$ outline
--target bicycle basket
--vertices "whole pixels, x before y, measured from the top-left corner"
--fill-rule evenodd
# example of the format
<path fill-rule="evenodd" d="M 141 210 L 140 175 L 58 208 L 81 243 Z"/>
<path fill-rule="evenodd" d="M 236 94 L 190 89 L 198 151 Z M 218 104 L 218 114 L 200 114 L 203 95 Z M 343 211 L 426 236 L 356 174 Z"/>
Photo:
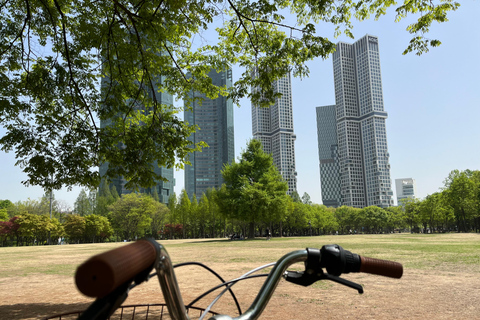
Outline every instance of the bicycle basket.
<path fill-rule="evenodd" d="M 143 319 L 147 320 L 149 319 L 153 320 L 155 319 L 168 320 L 170 319 L 167 308 L 165 304 L 137 304 L 135 305 L 128 305 L 119 307 L 109 319 L 112 320 L 139 320 Z M 43 318 L 42 320 L 70 320 L 77 319 L 83 310 L 80 311 L 75 311 L 51 316 Z M 205 308 L 193 307 L 186 308 L 190 318 L 191 319 L 198 319 L 205 312 Z M 209 310 L 208 315 L 212 316 L 218 314 Z"/>

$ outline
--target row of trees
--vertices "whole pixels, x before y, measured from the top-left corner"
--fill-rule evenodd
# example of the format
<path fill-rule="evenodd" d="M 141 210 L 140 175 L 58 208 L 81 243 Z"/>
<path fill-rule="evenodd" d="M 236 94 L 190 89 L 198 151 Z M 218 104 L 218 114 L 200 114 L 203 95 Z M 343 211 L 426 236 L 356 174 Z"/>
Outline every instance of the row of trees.
<path fill-rule="evenodd" d="M 65 242 L 73 243 L 115 241 L 126 239 L 133 239 L 145 236 L 157 238 L 164 231 L 165 217 L 169 210 L 165 205 L 157 201 L 149 195 L 132 193 L 123 196 L 110 205 L 105 215 L 94 214 L 90 208 L 88 214 L 71 213 L 67 214 L 54 211 L 52 218 L 47 214 L 38 214 L 21 211 L 19 215 L 9 218 L 4 216 L 4 221 L 0 221 L 0 240 L 3 245 L 55 244 Z M 6 212 L 16 212 L 24 205 L 20 202 L 16 205 L 7 202 Z"/>
<path fill-rule="evenodd" d="M 4 244 L 14 242 L 21 244 L 54 242 L 50 240 L 66 237 L 69 242 L 94 242 L 110 240 L 130 240 L 144 236 L 159 238 L 192 238 L 223 237 L 235 233 L 252 237 L 264 235 L 267 228 L 276 236 L 360 233 L 394 232 L 409 229 L 413 232 L 480 231 L 480 171 L 452 171 L 445 181 L 445 186 L 442 191 L 428 196 L 423 200 L 407 199 L 398 207 L 382 208 L 371 206 L 360 209 L 350 207 L 330 208 L 312 203 L 306 192 L 301 199 L 298 194 L 287 195 L 287 185 L 275 167 L 271 156 L 263 152 L 260 141 L 252 140 L 237 162 L 225 167 L 222 172 L 225 183 L 219 190 L 210 189 L 198 199 L 194 194 L 191 199 L 184 189 L 178 198 L 174 193 L 169 199 L 168 207 L 159 202 L 156 194 L 129 194 L 119 197 L 115 189 L 102 184 L 98 191 L 81 191 L 75 203 L 74 215 L 60 212 L 57 201 L 46 195 L 39 201 L 28 200 L 14 204 L 7 200 L 0 201 L 0 220 L 7 220 L 0 223 L 0 238 Z M 50 198 L 53 202 L 51 217 L 48 213 Z"/>
<path fill-rule="evenodd" d="M 453 230 L 461 232 L 466 232 L 473 231 L 480 232 L 480 171 L 464 170 L 466 171 L 453 170 L 444 181 L 444 188 L 440 191 L 433 194 L 429 195 L 423 200 L 415 199 L 410 199 L 403 202 L 406 219 L 410 228 L 414 229 L 420 226 L 424 231 L 439 232 L 449 231 Z"/>

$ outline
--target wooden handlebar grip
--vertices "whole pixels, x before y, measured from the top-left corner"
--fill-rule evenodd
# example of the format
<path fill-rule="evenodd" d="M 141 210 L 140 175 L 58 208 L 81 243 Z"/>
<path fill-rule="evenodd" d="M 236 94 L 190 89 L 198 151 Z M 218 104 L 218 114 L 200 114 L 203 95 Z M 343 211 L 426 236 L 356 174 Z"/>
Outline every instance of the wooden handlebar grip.
<path fill-rule="evenodd" d="M 80 292 L 90 297 L 102 297 L 113 291 L 119 286 L 129 280 L 133 279 L 136 275 L 145 270 L 155 262 L 156 256 L 156 249 L 154 244 L 146 240 L 139 240 L 139 241 L 99 254 L 90 258 L 77 268 L 75 279 L 76 285 Z"/>
<path fill-rule="evenodd" d="M 398 279 L 402 277 L 403 273 L 403 267 L 400 263 L 386 260 L 382 260 L 378 259 L 360 256 L 361 263 L 359 272 L 362 272 L 389 277 Z"/>

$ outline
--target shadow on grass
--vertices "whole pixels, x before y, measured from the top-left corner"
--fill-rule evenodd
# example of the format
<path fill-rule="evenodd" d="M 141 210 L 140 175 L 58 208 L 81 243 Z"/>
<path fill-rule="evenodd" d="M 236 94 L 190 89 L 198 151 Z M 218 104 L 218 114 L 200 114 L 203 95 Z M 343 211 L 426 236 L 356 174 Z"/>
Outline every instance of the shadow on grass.
<path fill-rule="evenodd" d="M 55 315 L 60 314 L 68 313 L 69 312 L 85 310 L 89 305 L 89 303 L 56 304 L 40 303 L 21 303 L 23 304 L 4 305 L 0 305 L 0 318 L 3 319 L 13 320 L 20 319 L 26 319 L 30 318 L 35 319 L 41 319 Z M 73 315 L 72 319 L 76 319 L 78 317 Z M 62 318 L 63 319 L 71 319 L 69 318 Z"/>

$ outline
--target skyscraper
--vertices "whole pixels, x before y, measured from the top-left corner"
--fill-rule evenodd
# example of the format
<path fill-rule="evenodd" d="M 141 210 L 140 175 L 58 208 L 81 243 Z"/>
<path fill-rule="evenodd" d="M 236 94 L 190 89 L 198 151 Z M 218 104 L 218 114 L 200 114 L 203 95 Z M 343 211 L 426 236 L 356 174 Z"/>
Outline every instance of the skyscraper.
<path fill-rule="evenodd" d="M 223 182 L 221 171 L 225 164 L 230 164 L 234 159 L 234 128 L 233 103 L 231 100 L 221 96 L 216 99 L 209 99 L 203 94 L 196 92 L 191 92 L 191 97 L 200 97 L 204 99 L 201 103 L 197 101 L 191 106 L 191 110 L 185 109 L 184 116 L 184 120 L 190 124 L 196 124 L 201 128 L 191 135 L 189 139 L 194 143 L 202 141 L 207 143 L 209 147 L 203 148 L 201 152 L 194 152 L 190 157 L 191 166 L 185 166 L 185 189 L 190 198 L 194 194 L 199 198 L 208 188 L 220 188 Z M 212 70 L 208 74 L 215 86 L 225 86 L 230 87 L 232 84 L 232 71 L 220 72 Z"/>
<path fill-rule="evenodd" d="M 159 197 L 160 202 L 167 204 L 169 196 L 174 192 L 175 181 L 174 176 L 174 169 L 170 168 L 160 167 L 156 164 L 154 164 L 154 173 L 160 175 L 168 180 L 167 182 L 161 180 L 157 181 L 155 186 L 148 188 L 140 188 L 139 192 L 152 194 L 154 189 L 155 189 Z M 155 88 L 154 92 L 148 88 L 149 94 L 155 94 L 156 100 L 159 104 L 170 106 L 173 106 L 173 99 L 171 94 L 160 92 Z M 125 188 L 127 181 L 123 176 L 112 179 L 110 185 L 114 185 L 119 195 L 131 193 L 133 191 Z M 103 177 L 108 169 L 109 163 L 107 162 L 101 165 L 99 169 L 100 176 Z M 100 123 L 101 129 L 111 124 L 110 120 L 102 120 Z M 102 86 L 108 86 L 109 78 L 102 78 Z M 159 77 L 158 81 L 163 81 L 163 77 Z M 145 108 L 138 104 L 136 108 Z M 123 148 L 123 145 L 118 147 Z"/>
<path fill-rule="evenodd" d="M 274 91 L 282 93 L 282 97 L 276 100 L 274 105 L 269 108 L 262 108 L 252 105 L 252 128 L 253 138 L 261 141 L 265 152 L 272 154 L 274 163 L 289 187 L 288 194 L 291 194 L 297 190 L 297 185 L 294 142 L 296 138 L 293 128 L 291 77 L 290 73 L 273 83 Z"/>
<path fill-rule="evenodd" d="M 316 108 L 317 130 L 320 174 L 321 182 L 321 189 L 322 201 L 325 206 L 332 207 L 338 207 L 342 205 L 340 176 L 338 156 L 337 127 L 335 112 L 336 105 L 329 105 L 331 106 L 318 107 Z"/>
<path fill-rule="evenodd" d="M 337 157 L 340 179 L 340 190 L 341 204 L 354 207 L 362 207 L 374 205 L 381 207 L 387 207 L 393 205 L 390 174 L 389 155 L 387 145 L 385 121 L 388 115 L 384 110 L 378 40 L 376 36 L 366 35 L 353 44 L 339 42 L 333 56 L 336 108 L 335 115 L 337 139 Z M 319 138 L 325 134 L 323 128 L 319 128 Z"/>

